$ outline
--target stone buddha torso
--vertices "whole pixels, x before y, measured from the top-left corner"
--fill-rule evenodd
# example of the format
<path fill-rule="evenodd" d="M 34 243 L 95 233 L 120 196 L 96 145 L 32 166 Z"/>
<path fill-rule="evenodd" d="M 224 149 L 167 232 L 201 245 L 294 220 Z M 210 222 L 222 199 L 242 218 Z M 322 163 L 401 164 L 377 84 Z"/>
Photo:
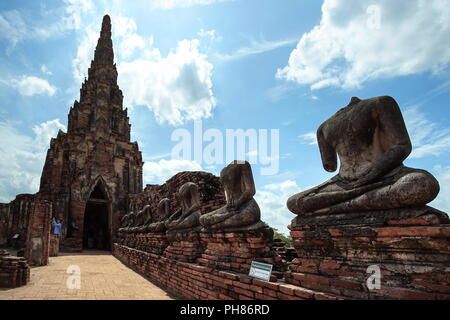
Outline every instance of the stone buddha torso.
<path fill-rule="evenodd" d="M 322 151 L 328 145 L 336 152 L 339 157 L 340 162 L 339 177 L 344 181 L 352 181 L 357 180 L 366 175 L 372 169 L 372 164 L 376 162 L 395 144 L 400 144 L 404 146 L 405 150 L 405 159 L 411 148 L 408 134 L 405 127 L 401 125 L 396 127 L 397 134 L 394 136 L 385 131 L 390 129 L 380 123 L 378 114 L 376 98 L 367 100 L 363 103 L 357 98 L 353 98 L 350 104 L 339 111 L 320 126 L 319 133 L 323 138 L 322 143 Z M 403 159 L 399 159 L 395 165 L 400 165 Z M 337 169 L 332 167 L 324 169 Z"/>
<path fill-rule="evenodd" d="M 156 212 L 152 217 L 152 223 L 148 225 L 147 230 L 147 231 L 152 232 L 164 232 L 166 229 L 165 224 L 165 220 L 169 217 L 170 201 L 168 198 L 163 198 L 158 204 L 158 206 Z"/>
<path fill-rule="evenodd" d="M 384 96 L 365 100 L 353 98 L 349 104 L 323 123 L 317 131 L 317 138 L 324 169 L 330 172 L 337 170 L 337 155 L 340 161 L 340 166 L 338 175 L 318 186 L 290 197 L 287 203 L 288 209 L 297 214 L 316 213 L 336 213 L 363 210 L 378 210 L 423 205 L 434 199 L 439 190 L 439 186 L 435 178 L 426 171 L 404 167 L 403 162 L 410 153 L 412 148 L 408 133 L 399 107 L 393 98 Z"/>
<path fill-rule="evenodd" d="M 256 191 L 250 164 L 246 161 L 234 161 L 221 171 L 221 182 L 224 188 L 227 204 L 223 207 L 219 209 L 201 216 L 200 221 L 205 230 L 218 230 L 222 231 L 241 230 L 248 230 L 263 227 L 264 225 L 260 220 L 260 209 L 253 197 Z"/>
<path fill-rule="evenodd" d="M 180 204 L 180 208 L 166 220 L 165 225 L 168 231 L 172 231 L 185 232 L 192 231 L 198 227 L 199 227 L 200 207 L 200 200 L 198 191 L 198 187 L 195 183 L 187 182 L 181 186 L 178 192 L 178 197 Z"/>

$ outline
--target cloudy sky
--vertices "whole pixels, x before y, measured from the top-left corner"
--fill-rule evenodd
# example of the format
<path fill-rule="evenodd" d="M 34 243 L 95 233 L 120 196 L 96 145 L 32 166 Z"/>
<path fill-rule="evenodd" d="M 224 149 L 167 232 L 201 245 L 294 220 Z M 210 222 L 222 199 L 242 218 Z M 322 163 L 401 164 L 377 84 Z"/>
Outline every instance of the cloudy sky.
<path fill-rule="evenodd" d="M 450 3 L 445 0 L 328 0 L 322 1 L 274 0 L 48 0 L 17 0 L 0 2 L 0 158 L 0 201 L 10 201 L 19 193 L 35 193 L 38 189 L 40 176 L 50 138 L 67 127 L 67 113 L 74 100 L 79 98 L 79 88 L 92 58 L 103 16 L 106 12 L 112 17 L 114 46 L 120 86 L 124 94 L 132 125 L 132 140 L 138 140 L 145 162 L 144 183 L 162 183 L 180 170 L 205 170 L 218 174 L 224 165 L 211 165 L 193 160 L 173 160 L 170 155 L 175 143 L 170 139 L 174 130 L 184 128 L 193 133 L 194 120 L 202 120 L 203 129 L 217 129 L 225 134 L 226 129 L 279 129 L 279 173 L 262 176 L 259 165 L 253 165 L 258 201 L 262 209 L 263 219 L 284 232 L 293 216 L 285 208 L 285 201 L 290 195 L 318 184 L 332 176 L 323 170 L 315 137 L 317 127 L 355 96 L 366 98 L 382 95 L 394 96 L 401 108 L 415 149 L 405 165 L 426 169 L 437 177 L 441 185 L 441 195 L 431 204 L 450 213 L 450 69 Z"/>

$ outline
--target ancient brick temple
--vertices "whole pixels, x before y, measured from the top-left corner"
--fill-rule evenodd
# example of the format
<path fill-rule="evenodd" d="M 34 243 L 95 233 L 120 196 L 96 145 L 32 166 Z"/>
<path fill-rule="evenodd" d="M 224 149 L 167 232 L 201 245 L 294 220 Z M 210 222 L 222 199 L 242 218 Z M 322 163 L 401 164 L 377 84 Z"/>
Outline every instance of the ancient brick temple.
<path fill-rule="evenodd" d="M 110 249 L 112 231 L 117 228 L 119 218 L 127 209 L 127 195 L 142 192 L 142 157 L 136 142 L 130 142 L 130 126 L 127 109 L 123 109 L 123 95 L 117 84 L 117 72 L 114 60 L 110 20 L 107 15 L 103 21 L 101 33 L 95 52 L 95 56 L 88 73 L 88 78 L 82 85 L 80 92 L 80 101 L 75 101 L 68 114 L 68 133 L 59 132 L 57 139 L 52 139 L 43 171 L 39 193 L 39 197 L 53 202 L 53 214 L 63 222 L 63 236 L 61 247 L 67 250 L 80 250 L 84 247 L 96 247 L 100 249 Z M 89 243 L 91 235 L 94 243 Z"/>
<path fill-rule="evenodd" d="M 142 157 L 136 142 L 130 142 L 130 125 L 127 110 L 123 108 L 123 95 L 117 83 L 118 74 L 114 62 L 114 55 L 111 34 L 111 22 L 109 16 L 105 16 L 102 25 L 102 29 L 88 75 L 81 88 L 79 101 L 75 101 L 69 112 L 67 133 L 60 131 L 55 139 L 51 140 L 42 174 L 39 192 L 35 195 L 22 195 L 10 204 L 2 207 L 5 216 L 9 213 L 11 221 L 8 236 L 19 233 L 23 245 L 26 238 L 27 225 L 30 220 L 29 209 L 35 200 L 46 201 L 51 205 L 52 215 L 62 222 L 61 248 L 68 251 L 86 248 L 110 249 L 113 231 L 117 228 L 118 221 L 127 209 L 127 198 L 129 194 L 136 194 L 142 191 Z"/>

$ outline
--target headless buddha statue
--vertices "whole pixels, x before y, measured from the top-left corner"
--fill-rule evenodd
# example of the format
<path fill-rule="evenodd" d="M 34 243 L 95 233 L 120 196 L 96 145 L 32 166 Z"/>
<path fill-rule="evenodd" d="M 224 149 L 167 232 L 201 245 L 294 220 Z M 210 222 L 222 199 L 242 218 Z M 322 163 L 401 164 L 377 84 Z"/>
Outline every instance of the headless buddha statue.
<path fill-rule="evenodd" d="M 147 230 L 147 226 L 151 223 L 152 219 L 151 211 L 151 207 L 150 205 L 146 205 L 140 212 L 140 221 L 139 225 L 136 230 L 138 232 L 144 232 Z"/>
<path fill-rule="evenodd" d="M 129 221 L 129 214 L 125 214 L 121 219 L 120 222 L 120 226 L 119 230 L 120 232 L 124 232 L 127 227 L 128 227 Z"/>
<path fill-rule="evenodd" d="M 323 123 L 317 131 L 317 138 L 324 169 L 329 172 L 334 172 L 337 168 L 337 156 L 339 156 L 340 164 L 339 173 L 329 180 L 318 186 L 290 197 L 287 202 L 287 206 L 290 211 L 298 215 L 311 214 L 326 214 L 373 210 L 382 210 L 425 205 L 436 197 L 439 191 L 439 185 L 436 179 L 427 171 L 405 167 L 403 162 L 411 152 L 412 146 L 400 109 L 395 100 L 390 97 L 384 96 L 365 100 L 361 100 L 354 97 L 349 104 Z"/>
<path fill-rule="evenodd" d="M 139 232 L 141 225 L 142 227 L 143 221 L 143 211 L 141 210 L 139 211 L 137 211 L 135 215 L 135 221 L 133 225 L 130 230 L 131 230 L 132 234 L 133 233 Z"/>
<path fill-rule="evenodd" d="M 180 203 L 181 207 L 165 221 L 165 225 L 169 233 L 179 232 L 180 233 L 192 231 L 196 231 L 199 227 L 200 207 L 200 203 L 198 189 L 196 183 L 188 182 L 181 186 L 178 192 L 177 196 Z"/>
<path fill-rule="evenodd" d="M 170 213 L 170 200 L 166 198 L 163 198 L 158 204 L 157 211 L 155 217 L 151 220 L 155 221 L 147 225 L 147 230 L 148 232 L 157 233 L 165 232 L 166 230 L 165 222 L 168 217 L 169 217 Z"/>
<path fill-rule="evenodd" d="M 256 191 L 250 164 L 246 161 L 234 161 L 221 171 L 220 178 L 225 191 L 226 200 L 227 204 L 223 207 L 217 210 L 205 214 L 200 217 L 200 222 L 205 231 L 210 230 L 230 231 L 251 230 L 260 228 L 266 226 L 260 219 L 260 209 L 253 197 Z"/>
<path fill-rule="evenodd" d="M 124 229 L 124 231 L 130 233 L 132 229 L 134 226 L 136 218 L 136 214 L 132 211 L 128 214 L 127 213 L 128 218 L 127 219 L 127 225 Z"/>

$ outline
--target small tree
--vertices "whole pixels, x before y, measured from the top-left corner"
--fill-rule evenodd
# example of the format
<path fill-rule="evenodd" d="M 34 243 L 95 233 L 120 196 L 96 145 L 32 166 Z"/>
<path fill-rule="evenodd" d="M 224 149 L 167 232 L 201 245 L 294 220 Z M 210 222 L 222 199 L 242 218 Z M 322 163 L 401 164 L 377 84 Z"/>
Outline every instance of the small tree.
<path fill-rule="evenodd" d="M 278 231 L 276 228 L 273 228 L 274 232 L 274 238 L 276 239 L 280 239 L 284 243 L 287 248 L 292 248 L 293 246 L 292 240 L 291 237 L 285 235 L 279 232 Z"/>
<path fill-rule="evenodd" d="M 274 239 L 279 239 L 284 243 L 287 248 L 292 248 L 293 246 L 292 240 L 290 236 L 287 236 L 280 232 L 276 228 L 272 227 L 266 222 L 264 222 L 266 225 L 273 229 L 274 233 Z"/>

